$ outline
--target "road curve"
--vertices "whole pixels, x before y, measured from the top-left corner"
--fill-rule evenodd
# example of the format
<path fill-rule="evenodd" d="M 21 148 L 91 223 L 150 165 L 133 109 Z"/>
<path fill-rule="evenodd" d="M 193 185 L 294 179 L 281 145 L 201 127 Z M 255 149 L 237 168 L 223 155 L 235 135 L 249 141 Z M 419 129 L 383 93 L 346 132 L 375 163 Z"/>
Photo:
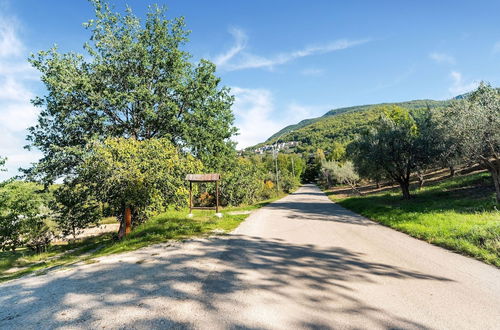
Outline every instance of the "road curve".
<path fill-rule="evenodd" d="M 333 203 L 314 185 L 305 185 L 296 192 L 253 213 L 235 232 L 223 238 L 193 240 L 185 243 L 163 244 L 128 253 L 100 258 L 98 263 L 83 265 L 38 276 L 26 277 L 0 285 L 0 329 L 94 328 L 259 329 L 490 329 L 500 329 L 500 270 L 477 261 L 428 244 L 372 222 Z"/>

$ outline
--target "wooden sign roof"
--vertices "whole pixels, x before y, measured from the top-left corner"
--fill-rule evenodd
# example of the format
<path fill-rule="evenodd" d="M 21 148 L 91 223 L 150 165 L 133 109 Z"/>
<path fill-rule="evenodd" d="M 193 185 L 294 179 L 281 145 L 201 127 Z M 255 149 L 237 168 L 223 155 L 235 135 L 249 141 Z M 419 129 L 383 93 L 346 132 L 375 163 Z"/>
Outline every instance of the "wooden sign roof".
<path fill-rule="evenodd" d="M 188 174 L 186 175 L 186 179 L 187 181 L 196 182 L 208 182 L 219 181 L 220 179 L 220 174 L 214 173 L 210 174 Z"/>

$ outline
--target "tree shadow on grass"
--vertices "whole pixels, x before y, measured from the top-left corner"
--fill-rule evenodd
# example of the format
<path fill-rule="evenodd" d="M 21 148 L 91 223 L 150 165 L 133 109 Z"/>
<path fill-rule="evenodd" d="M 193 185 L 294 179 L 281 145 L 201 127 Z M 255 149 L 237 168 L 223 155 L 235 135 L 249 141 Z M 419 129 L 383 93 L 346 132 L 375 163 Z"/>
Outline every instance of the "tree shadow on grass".
<path fill-rule="evenodd" d="M 103 328 L 183 328 L 204 327 L 234 329 L 267 328 L 265 320 L 246 315 L 247 311 L 263 306 L 276 309 L 278 315 L 283 305 L 291 304 L 305 315 L 327 314 L 332 322 L 326 323 L 321 319 L 288 325 L 292 327 L 315 329 L 332 327 L 337 318 L 353 313 L 365 323 L 385 328 L 425 328 L 425 325 L 392 314 L 357 297 L 355 287 L 357 283 L 381 284 L 388 278 L 400 280 L 451 281 L 448 279 L 390 265 L 366 260 L 363 255 L 340 247 L 324 248 L 286 243 L 282 240 L 232 235 L 224 239 L 192 241 L 182 248 L 157 246 L 136 251 L 132 254 L 114 256 L 116 260 L 77 267 L 67 272 L 53 272 L 43 276 L 26 278 L 0 285 L 0 328 Z"/>
<path fill-rule="evenodd" d="M 398 212 L 404 213 L 408 212 L 425 213 L 453 211 L 457 213 L 468 214 L 474 214 L 480 211 L 489 210 L 494 211 L 496 204 L 494 198 L 494 188 L 488 176 L 481 176 L 477 177 L 463 177 L 455 178 L 454 181 L 447 183 L 443 186 L 431 187 L 421 191 L 414 191 L 412 200 L 404 200 L 398 195 L 378 194 L 352 197 L 342 201 L 341 204 L 347 206 L 351 209 L 358 212 L 368 208 L 371 212 L 384 214 L 388 211 L 394 214 Z M 327 195 L 334 195 L 334 192 L 328 192 Z"/>

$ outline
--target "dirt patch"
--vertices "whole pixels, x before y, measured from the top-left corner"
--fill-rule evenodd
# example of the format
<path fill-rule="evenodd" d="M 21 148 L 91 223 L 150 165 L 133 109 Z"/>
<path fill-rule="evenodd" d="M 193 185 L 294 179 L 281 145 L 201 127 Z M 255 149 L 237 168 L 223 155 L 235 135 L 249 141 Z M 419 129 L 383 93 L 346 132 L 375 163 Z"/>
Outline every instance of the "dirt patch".
<path fill-rule="evenodd" d="M 76 236 L 76 239 L 81 239 L 91 237 L 98 236 L 105 233 L 109 233 L 118 232 L 119 227 L 119 223 L 114 223 L 116 224 L 102 224 L 95 227 L 83 229 L 81 233 Z M 60 239 L 54 241 L 55 243 L 60 242 L 64 242 L 73 239 L 73 235 L 68 235 Z"/>
<path fill-rule="evenodd" d="M 244 215 L 253 213 L 251 212 L 253 211 L 248 211 L 248 210 L 246 211 L 235 211 L 227 212 L 228 215 Z"/>

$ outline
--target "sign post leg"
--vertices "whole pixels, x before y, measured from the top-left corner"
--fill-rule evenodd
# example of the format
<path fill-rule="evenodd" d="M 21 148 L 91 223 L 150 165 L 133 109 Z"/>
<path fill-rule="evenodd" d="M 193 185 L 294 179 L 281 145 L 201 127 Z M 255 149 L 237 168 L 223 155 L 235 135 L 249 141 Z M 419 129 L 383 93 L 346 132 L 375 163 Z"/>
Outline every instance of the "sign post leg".
<path fill-rule="evenodd" d="M 222 214 L 219 211 L 219 184 L 217 180 L 216 183 L 216 216 L 220 218 L 221 216 L 222 218 Z"/>
<path fill-rule="evenodd" d="M 189 215 L 187 216 L 191 217 L 193 216 L 192 211 L 193 206 L 192 197 L 192 183 L 190 180 L 190 184 L 189 199 Z"/>

